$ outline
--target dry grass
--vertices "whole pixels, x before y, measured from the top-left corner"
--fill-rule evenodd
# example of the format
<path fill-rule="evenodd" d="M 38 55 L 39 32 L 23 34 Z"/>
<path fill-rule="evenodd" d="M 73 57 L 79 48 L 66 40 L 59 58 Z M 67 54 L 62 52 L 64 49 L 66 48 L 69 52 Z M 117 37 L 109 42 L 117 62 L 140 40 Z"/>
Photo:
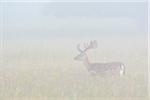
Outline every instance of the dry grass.
<path fill-rule="evenodd" d="M 73 58 L 77 53 L 75 48 L 75 44 L 73 44 L 68 47 L 67 43 L 60 45 L 56 43 L 55 47 L 52 42 L 46 43 L 48 42 L 44 42 L 40 44 L 31 44 L 27 43 L 21 44 L 5 44 L 4 49 L 3 56 L 1 65 L 0 70 L 0 99 L 3 100 L 147 100 L 147 56 L 145 48 L 141 47 L 125 48 L 127 49 L 121 48 L 118 51 L 118 48 L 104 47 L 104 46 L 95 50 L 89 52 L 89 56 L 91 61 L 107 62 L 112 61 L 121 61 L 125 63 L 126 67 L 126 75 L 120 78 L 105 77 L 94 77 L 90 76 L 85 67 L 82 63 L 74 61 Z"/>

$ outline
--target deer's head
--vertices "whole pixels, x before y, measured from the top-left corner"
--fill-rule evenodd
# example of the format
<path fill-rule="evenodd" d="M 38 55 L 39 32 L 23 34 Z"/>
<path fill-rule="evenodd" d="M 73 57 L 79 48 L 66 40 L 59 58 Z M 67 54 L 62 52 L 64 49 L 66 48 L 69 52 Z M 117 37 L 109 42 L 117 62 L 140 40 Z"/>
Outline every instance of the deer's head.
<path fill-rule="evenodd" d="M 97 47 L 97 42 L 98 41 L 94 40 L 83 44 L 82 48 L 83 46 L 83 50 L 81 47 L 81 44 L 78 44 L 77 46 L 77 50 L 81 53 L 75 57 L 74 56 L 74 60 L 82 61 L 86 59 L 87 57 L 86 52 L 91 49 L 93 49 Z"/>

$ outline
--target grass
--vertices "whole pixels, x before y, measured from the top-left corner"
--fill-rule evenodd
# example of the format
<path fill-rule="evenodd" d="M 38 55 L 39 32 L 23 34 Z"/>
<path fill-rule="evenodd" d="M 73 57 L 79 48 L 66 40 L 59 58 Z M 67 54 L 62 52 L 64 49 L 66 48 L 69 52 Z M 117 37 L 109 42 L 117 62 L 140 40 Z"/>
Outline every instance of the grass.
<path fill-rule="evenodd" d="M 50 43 L 44 42 L 40 44 L 35 43 L 29 44 L 28 43 L 22 44 L 5 44 L 3 55 L 3 63 L 1 63 L 0 72 L 0 99 L 3 100 L 148 100 L 147 87 L 147 54 L 144 47 L 138 47 L 120 48 L 118 51 L 118 48 L 106 47 L 97 48 L 97 49 L 89 51 L 88 54 L 89 57 L 92 62 L 96 61 L 99 62 L 122 61 L 126 66 L 126 74 L 122 77 L 113 78 L 111 77 L 95 77 L 91 76 L 87 71 L 85 66 L 80 62 L 74 61 L 73 57 L 77 55 L 77 51 L 74 43 L 68 47 L 67 43 L 64 43 L 64 45 L 60 45 L 59 43 L 55 43 L 57 45 L 51 45 L 54 43 L 49 42 Z"/>

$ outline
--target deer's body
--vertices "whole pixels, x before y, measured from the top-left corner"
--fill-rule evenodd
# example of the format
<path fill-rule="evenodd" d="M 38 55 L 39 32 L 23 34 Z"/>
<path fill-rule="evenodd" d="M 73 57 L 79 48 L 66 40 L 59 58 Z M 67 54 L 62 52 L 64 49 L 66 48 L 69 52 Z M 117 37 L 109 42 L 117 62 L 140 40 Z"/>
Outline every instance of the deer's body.
<path fill-rule="evenodd" d="M 92 63 L 87 66 L 88 71 L 91 72 L 95 74 L 102 74 L 106 73 L 117 74 L 117 72 L 120 76 L 124 74 L 125 72 L 124 73 L 125 68 L 124 70 L 124 65 L 122 63 L 118 62 L 112 62 L 110 63 Z"/>
<path fill-rule="evenodd" d="M 85 46 L 86 49 L 84 51 L 80 50 L 79 46 L 78 49 L 81 53 L 82 54 L 80 54 L 74 58 L 76 60 L 83 61 L 83 63 L 86 67 L 88 71 L 89 72 L 93 74 L 103 74 L 107 73 L 114 74 L 119 74 L 120 76 L 124 74 L 125 72 L 125 68 L 124 64 L 120 62 L 116 62 L 102 63 L 93 63 L 89 62 L 86 52 L 88 49 L 93 48 L 94 48 L 94 44 L 93 42 L 89 45 L 91 46 Z"/>

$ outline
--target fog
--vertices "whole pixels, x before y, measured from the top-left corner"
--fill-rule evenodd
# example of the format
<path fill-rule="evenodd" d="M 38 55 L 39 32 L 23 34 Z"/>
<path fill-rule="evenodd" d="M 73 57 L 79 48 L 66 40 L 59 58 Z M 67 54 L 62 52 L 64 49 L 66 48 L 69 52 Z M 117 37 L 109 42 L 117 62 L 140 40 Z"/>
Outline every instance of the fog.
<path fill-rule="evenodd" d="M 147 47 L 148 43 L 147 34 L 148 23 L 147 16 L 147 2 L 91 2 L 93 3 L 85 2 L 9 2 L 1 2 L 0 6 L 1 10 L 0 19 L 1 49 L 0 56 L 0 99 L 5 100 L 54 100 L 100 100 L 148 100 L 148 95 L 147 90 L 148 86 L 147 57 Z M 80 54 L 79 50 L 77 49 L 77 45 L 87 43 L 92 40 L 96 40 L 98 44 L 97 48 L 86 51 L 90 63 L 98 62 L 98 63 L 121 62 L 125 65 L 125 75 L 118 77 L 111 76 L 107 77 L 99 75 L 100 76 L 92 76 L 88 71 L 86 67 L 83 63 L 83 61 L 75 61 L 74 57 Z"/>

